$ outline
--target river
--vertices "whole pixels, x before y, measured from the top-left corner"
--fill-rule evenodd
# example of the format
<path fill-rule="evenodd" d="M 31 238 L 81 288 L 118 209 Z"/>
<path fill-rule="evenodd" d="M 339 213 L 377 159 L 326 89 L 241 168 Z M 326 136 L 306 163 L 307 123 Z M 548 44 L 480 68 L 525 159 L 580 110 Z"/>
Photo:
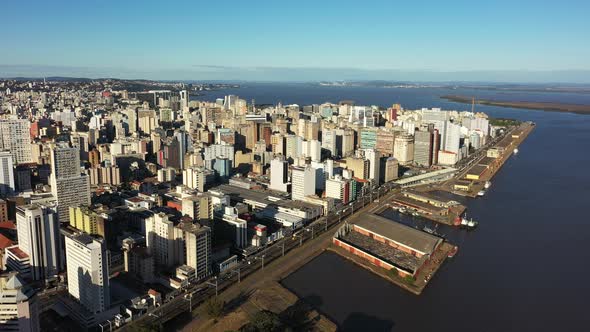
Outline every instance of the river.
<path fill-rule="evenodd" d="M 519 155 L 512 156 L 494 178 L 492 186 L 484 198 L 466 200 L 469 216 L 479 221 L 478 230 L 471 232 L 450 230 L 449 238 L 461 247 L 457 256 L 444 265 L 421 295 L 415 296 L 333 254 L 323 254 L 285 279 L 284 285 L 311 303 L 347 331 L 590 331 L 590 315 L 586 312 L 590 293 L 590 249 L 590 218 L 587 210 L 590 206 L 590 116 L 476 105 L 476 109 L 495 117 L 506 117 L 537 122 L 537 127 L 519 148 Z M 287 84 L 277 85 L 249 85 L 240 89 L 216 91 L 205 97 L 217 97 L 230 92 L 248 99 L 255 98 L 257 103 L 272 103 L 276 102 L 305 104 L 352 99 L 361 104 L 375 104 L 383 106 L 400 103 L 407 108 L 432 107 L 465 110 L 471 106 L 440 100 L 438 96 L 450 93 L 447 89 L 395 89 L 347 87 L 343 88 Z M 590 103 L 588 94 L 564 94 L 548 93 L 545 98 L 552 101 Z M 469 95 L 475 91 L 459 90 L 454 94 Z M 520 99 L 531 97 L 528 93 L 517 92 Z M 480 97 L 497 92 L 477 92 Z"/>

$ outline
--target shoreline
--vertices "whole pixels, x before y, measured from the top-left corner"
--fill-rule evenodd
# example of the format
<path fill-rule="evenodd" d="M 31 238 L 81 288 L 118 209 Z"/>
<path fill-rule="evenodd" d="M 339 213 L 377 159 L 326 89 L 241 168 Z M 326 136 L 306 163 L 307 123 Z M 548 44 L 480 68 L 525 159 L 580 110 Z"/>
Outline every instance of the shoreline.
<path fill-rule="evenodd" d="M 545 102 L 508 101 L 499 101 L 487 99 L 475 99 L 475 104 L 511 108 L 537 110 L 552 112 L 565 112 L 584 115 L 590 115 L 590 105 L 572 104 L 563 103 Z M 471 97 L 456 95 L 444 95 L 439 97 L 448 101 L 466 104 L 470 104 L 474 101 Z"/>

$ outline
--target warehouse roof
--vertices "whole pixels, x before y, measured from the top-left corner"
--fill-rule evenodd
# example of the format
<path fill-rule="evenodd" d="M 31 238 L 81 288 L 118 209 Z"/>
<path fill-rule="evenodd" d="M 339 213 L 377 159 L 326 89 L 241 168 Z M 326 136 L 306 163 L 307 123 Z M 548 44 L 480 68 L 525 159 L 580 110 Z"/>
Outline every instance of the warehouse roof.
<path fill-rule="evenodd" d="M 404 225 L 380 216 L 373 214 L 366 214 L 361 217 L 353 224 L 405 246 L 423 254 L 431 254 L 442 239 L 438 237 L 429 234 Z"/>

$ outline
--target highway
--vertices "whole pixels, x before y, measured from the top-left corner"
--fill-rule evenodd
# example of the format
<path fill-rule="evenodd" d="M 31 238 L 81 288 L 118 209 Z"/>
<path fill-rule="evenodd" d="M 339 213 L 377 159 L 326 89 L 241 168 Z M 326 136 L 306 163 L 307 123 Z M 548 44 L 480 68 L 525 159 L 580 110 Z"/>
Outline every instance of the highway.
<path fill-rule="evenodd" d="M 289 255 L 292 250 L 317 239 L 322 234 L 336 227 L 354 213 L 365 207 L 375 200 L 378 204 L 380 199 L 389 199 L 396 184 L 388 183 L 377 187 L 365 187 L 361 195 L 356 201 L 340 207 L 335 211 L 319 218 L 292 234 L 274 242 L 256 253 L 244 259 L 235 267 L 219 275 L 202 282 L 190 285 L 179 294 L 157 308 L 151 308 L 148 313 L 120 328 L 121 331 L 125 331 L 127 326 L 136 324 L 151 325 L 161 325 L 182 313 L 193 309 L 211 297 L 217 295 L 233 285 L 242 281 L 256 271 L 263 270 L 265 266 L 278 258 Z"/>

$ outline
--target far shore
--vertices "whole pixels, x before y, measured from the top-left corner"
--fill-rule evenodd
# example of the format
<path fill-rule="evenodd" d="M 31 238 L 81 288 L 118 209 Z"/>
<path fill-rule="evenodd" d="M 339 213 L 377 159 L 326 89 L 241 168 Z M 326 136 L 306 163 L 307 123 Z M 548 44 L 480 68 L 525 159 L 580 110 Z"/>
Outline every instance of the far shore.
<path fill-rule="evenodd" d="M 590 115 L 590 105 L 571 104 L 563 103 L 541 102 L 511 101 L 500 101 L 481 99 L 475 99 L 476 104 L 504 107 L 527 109 L 532 109 L 556 112 L 568 112 L 572 113 Z M 470 104 L 472 103 L 473 97 L 453 95 L 446 95 L 440 97 L 440 98 L 455 102 Z"/>

